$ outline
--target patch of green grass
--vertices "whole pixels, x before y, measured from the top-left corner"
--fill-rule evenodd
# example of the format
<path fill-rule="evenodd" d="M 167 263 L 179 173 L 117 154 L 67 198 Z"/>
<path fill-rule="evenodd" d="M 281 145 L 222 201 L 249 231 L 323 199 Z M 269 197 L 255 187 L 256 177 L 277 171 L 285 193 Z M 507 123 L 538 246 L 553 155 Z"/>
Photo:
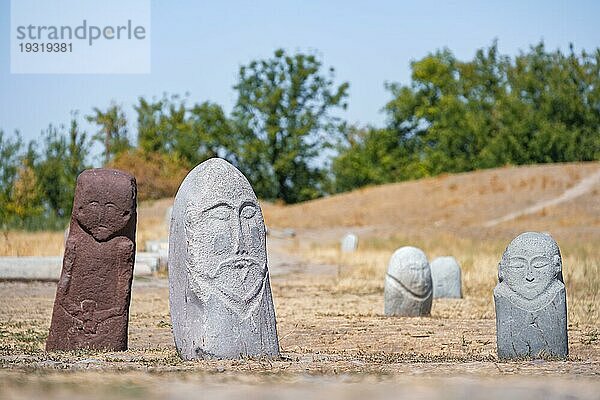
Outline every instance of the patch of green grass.
<path fill-rule="evenodd" d="M 26 324 L 21 321 L 4 321 L 0 323 L 0 340 L 2 344 L 0 347 L 0 354 L 6 355 L 23 353 L 28 354 L 36 353 L 42 350 L 48 335 L 48 330 Z"/>

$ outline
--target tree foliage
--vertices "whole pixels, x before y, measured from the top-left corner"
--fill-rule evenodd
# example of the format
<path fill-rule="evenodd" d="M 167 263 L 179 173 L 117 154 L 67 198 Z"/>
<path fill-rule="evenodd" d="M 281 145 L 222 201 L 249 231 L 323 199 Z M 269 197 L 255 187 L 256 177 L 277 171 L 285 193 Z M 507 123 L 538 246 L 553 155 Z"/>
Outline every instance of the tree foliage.
<path fill-rule="evenodd" d="M 20 163 L 20 154 L 22 147 L 22 140 L 19 132 L 15 132 L 15 138 L 6 137 L 4 131 L 0 130 L 0 222 L 0 226 L 6 227 L 11 216 L 10 207 L 12 189 L 16 180 Z"/>
<path fill-rule="evenodd" d="M 64 227 L 71 213 L 75 184 L 78 174 L 89 166 L 86 162 L 90 146 L 86 133 L 81 131 L 74 115 L 67 132 L 64 127 L 57 128 L 51 125 L 42 133 L 42 144 L 33 141 L 24 149 L 19 134 L 15 134 L 15 139 L 5 139 L 0 131 L 0 156 L 2 163 L 0 169 L 0 211 L 3 227 L 35 229 L 60 229 Z"/>
<path fill-rule="evenodd" d="M 128 136 L 127 119 L 122 107 L 113 102 L 105 112 L 94 106 L 92 115 L 86 116 L 87 121 L 100 126 L 100 130 L 96 134 L 92 136 L 92 139 L 101 142 L 104 146 L 104 165 L 108 164 L 111 159 L 122 152 L 128 150 L 131 146 Z"/>
<path fill-rule="evenodd" d="M 44 145 L 41 153 L 35 158 L 39 160 L 34 166 L 38 182 L 42 188 L 46 209 L 50 217 L 58 221 L 67 219 L 71 215 L 76 179 L 80 172 L 87 168 L 85 157 L 88 153 L 90 144 L 86 133 L 80 131 L 77 121 L 72 120 L 68 134 L 64 133 L 62 129 L 58 129 L 50 125 L 43 135 Z"/>
<path fill-rule="evenodd" d="M 456 59 L 449 50 L 438 51 L 412 63 L 412 81 L 410 85 L 386 84 L 393 97 L 383 108 L 388 117 L 387 128 L 380 130 L 370 130 L 353 141 L 345 141 L 334 164 L 337 190 L 345 190 L 362 185 L 414 178 L 446 172 L 457 172 L 515 164 L 600 160 L 600 48 L 592 54 L 576 54 L 572 47 L 567 55 L 559 51 L 547 52 L 542 42 L 512 59 L 499 54 L 497 43 L 488 48 L 478 50 L 473 60 L 464 62 Z M 395 158 L 396 162 L 373 162 L 376 153 L 386 153 Z M 351 162 L 356 182 L 350 184 L 346 164 Z"/>
<path fill-rule="evenodd" d="M 140 97 L 136 106 L 138 126 L 138 140 L 139 148 L 146 154 L 157 153 L 180 159 L 185 166 L 190 168 L 211 157 L 221 157 L 233 162 L 235 158 L 234 153 L 237 147 L 236 137 L 231 122 L 219 104 L 205 102 L 188 107 L 185 98 L 164 95 L 160 100 L 150 100 Z"/>
<path fill-rule="evenodd" d="M 179 186 L 189 171 L 188 167 L 178 159 L 162 153 L 145 153 L 140 149 L 132 149 L 118 155 L 109 163 L 108 167 L 125 171 L 135 176 L 137 182 L 138 194 L 139 200 L 158 199 L 174 196 L 178 190 Z"/>
<path fill-rule="evenodd" d="M 238 97 L 233 114 L 241 139 L 242 146 L 239 150 L 239 165 L 249 178 L 260 196 L 270 199 L 277 198 L 289 203 L 315 198 L 323 194 L 323 185 L 326 172 L 317 158 L 324 149 L 335 142 L 341 125 L 340 119 L 332 115 L 332 111 L 338 108 L 346 109 L 348 83 L 334 85 L 334 69 L 330 68 L 326 73 L 322 71 L 322 63 L 315 55 L 298 53 L 290 56 L 280 49 L 270 59 L 255 61 L 241 67 L 238 82 L 235 87 Z"/>

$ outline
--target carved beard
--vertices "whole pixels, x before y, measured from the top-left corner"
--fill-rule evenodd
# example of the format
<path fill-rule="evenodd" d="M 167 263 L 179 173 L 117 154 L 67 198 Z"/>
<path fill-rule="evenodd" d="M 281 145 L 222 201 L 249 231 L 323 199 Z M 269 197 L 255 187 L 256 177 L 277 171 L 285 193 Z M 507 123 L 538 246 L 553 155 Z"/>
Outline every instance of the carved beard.
<path fill-rule="evenodd" d="M 243 319 L 248 319 L 258 307 L 261 301 L 266 281 L 266 264 L 253 257 L 233 257 L 223 261 L 211 274 L 201 273 L 188 262 L 188 272 L 190 279 L 192 291 L 205 303 L 215 296 L 228 309 Z M 200 269 L 204 269 L 205 265 L 199 264 Z"/>

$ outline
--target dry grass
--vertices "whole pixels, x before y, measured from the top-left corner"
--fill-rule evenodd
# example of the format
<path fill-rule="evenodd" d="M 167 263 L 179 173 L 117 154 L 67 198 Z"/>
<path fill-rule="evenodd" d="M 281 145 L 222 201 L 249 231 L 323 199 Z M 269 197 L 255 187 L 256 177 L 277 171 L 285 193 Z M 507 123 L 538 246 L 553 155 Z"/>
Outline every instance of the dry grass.
<path fill-rule="evenodd" d="M 542 165 L 493 169 L 453 175 L 446 175 L 414 181 L 370 187 L 338 195 L 290 206 L 268 205 L 264 206 L 267 222 L 274 227 L 294 227 L 300 229 L 328 229 L 334 227 L 390 227 L 411 233 L 429 229 L 448 231 L 473 232 L 471 236 L 479 236 L 484 222 L 530 206 L 536 202 L 556 197 L 585 177 L 599 170 L 600 163 Z M 573 210 L 578 217 L 577 222 L 600 227 L 599 205 L 594 205 L 593 199 L 589 199 L 588 203 L 576 205 Z"/>
<path fill-rule="evenodd" d="M 341 253 L 338 243 L 318 244 L 314 243 L 307 248 L 303 248 L 297 243 L 290 245 L 290 251 L 313 262 L 338 265 L 338 274 L 335 289 L 344 293 L 365 294 L 383 294 L 383 280 L 389 259 L 394 250 L 402 246 L 411 245 L 423 249 L 431 260 L 439 256 L 452 255 L 458 260 L 462 270 L 463 293 L 469 304 L 469 308 L 458 308 L 441 312 L 444 318 L 465 318 L 467 312 L 474 318 L 494 318 L 494 312 L 491 294 L 494 287 L 497 283 L 497 268 L 500 257 L 507 243 L 492 240 L 478 241 L 472 239 L 452 237 L 448 235 L 439 235 L 425 239 L 412 239 L 396 236 L 385 239 L 368 238 L 360 243 L 360 247 L 355 253 Z M 569 322 L 574 325 L 597 326 L 600 319 L 600 309 L 598 305 L 600 289 L 600 241 L 587 243 L 563 244 L 562 249 L 564 278 L 567 289 L 568 300 Z"/>
<path fill-rule="evenodd" d="M 156 240 L 165 239 L 168 235 L 168 227 L 165 214 L 168 208 L 173 205 L 173 200 L 169 198 L 166 199 L 143 201 L 138 210 L 138 215 L 137 238 L 138 246 L 142 246 L 148 240 Z"/>
<path fill-rule="evenodd" d="M 40 256 L 53 256 L 62 254 L 64 251 L 64 232 L 32 232 L 10 231 L 0 231 L 0 256 L 29 256 L 33 255 Z"/>

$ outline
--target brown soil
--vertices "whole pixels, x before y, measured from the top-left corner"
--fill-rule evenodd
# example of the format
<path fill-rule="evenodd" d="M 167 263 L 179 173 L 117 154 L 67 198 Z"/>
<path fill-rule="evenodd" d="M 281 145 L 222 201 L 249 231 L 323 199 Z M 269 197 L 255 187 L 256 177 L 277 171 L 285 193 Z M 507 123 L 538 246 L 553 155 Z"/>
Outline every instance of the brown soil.
<path fill-rule="evenodd" d="M 273 287 L 283 359 L 278 361 L 260 360 L 184 362 L 178 358 L 173 345 L 169 320 L 167 281 L 163 277 L 135 281 L 132 300 L 130 330 L 130 351 L 110 353 L 90 352 L 47 353 L 42 350 L 50 320 L 55 284 L 11 282 L 0 283 L 0 334 L 2 341 L 0 360 L 3 368 L 0 380 L 16 393 L 24 394 L 14 386 L 19 382 L 42 386 L 49 385 L 58 391 L 83 383 L 123 385 L 123 376 L 114 379 L 114 374 L 128 376 L 132 384 L 140 386 L 144 393 L 155 383 L 143 383 L 153 376 L 174 376 L 176 380 L 187 381 L 191 375 L 200 374 L 203 381 L 216 385 L 232 380 L 260 385 L 274 382 L 280 385 L 317 380 L 340 382 L 339 377 L 356 382 L 382 381 L 392 383 L 405 376 L 422 376 L 443 378 L 469 376 L 481 385 L 480 378 L 493 379 L 509 376 L 529 377 L 519 383 L 527 382 L 538 388 L 543 381 L 534 377 L 546 376 L 592 380 L 600 373 L 600 346 L 598 325 L 569 325 L 570 361 L 529 361 L 505 363 L 498 362 L 495 353 L 495 322 L 482 305 L 490 300 L 467 297 L 462 300 L 435 300 L 431 318 L 387 318 L 382 315 L 382 297 L 379 290 L 369 293 L 350 293 L 339 286 L 337 277 L 325 273 L 317 279 L 297 274 L 273 277 Z"/>

